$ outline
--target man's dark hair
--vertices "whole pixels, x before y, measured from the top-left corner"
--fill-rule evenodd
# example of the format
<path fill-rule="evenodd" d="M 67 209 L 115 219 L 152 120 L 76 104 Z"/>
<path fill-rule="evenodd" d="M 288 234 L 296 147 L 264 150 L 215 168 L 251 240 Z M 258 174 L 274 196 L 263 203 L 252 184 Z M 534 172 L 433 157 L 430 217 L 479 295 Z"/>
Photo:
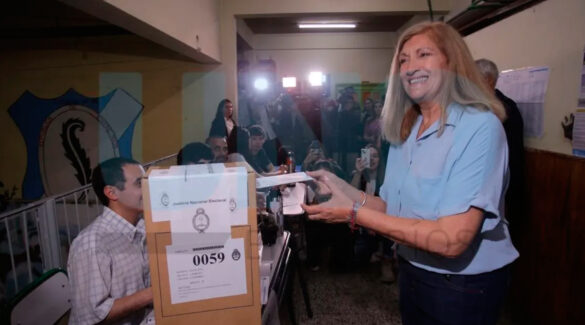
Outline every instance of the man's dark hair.
<path fill-rule="evenodd" d="M 112 158 L 101 163 L 96 167 L 94 169 L 92 175 L 92 186 L 101 203 L 105 206 L 109 206 L 109 198 L 104 193 L 105 186 L 114 186 L 121 190 L 124 190 L 124 184 L 126 180 L 124 176 L 123 166 L 128 164 L 135 165 L 140 165 L 140 163 L 130 158 L 116 157 L 117 158 Z"/>
<path fill-rule="evenodd" d="M 266 138 L 266 135 L 264 129 L 259 125 L 253 125 L 248 128 L 250 136 L 261 136 L 265 138 Z"/>
<path fill-rule="evenodd" d="M 227 144 L 226 136 L 225 135 L 217 134 L 210 134 L 207 138 L 205 142 L 209 147 L 210 145 L 211 139 L 216 138 L 220 138 L 225 141 L 226 141 Z"/>
<path fill-rule="evenodd" d="M 201 159 L 208 160 L 213 160 L 214 157 L 211 149 L 208 145 L 198 142 L 194 142 L 186 145 L 181 149 L 177 155 L 177 164 L 180 165 L 197 164 Z"/>

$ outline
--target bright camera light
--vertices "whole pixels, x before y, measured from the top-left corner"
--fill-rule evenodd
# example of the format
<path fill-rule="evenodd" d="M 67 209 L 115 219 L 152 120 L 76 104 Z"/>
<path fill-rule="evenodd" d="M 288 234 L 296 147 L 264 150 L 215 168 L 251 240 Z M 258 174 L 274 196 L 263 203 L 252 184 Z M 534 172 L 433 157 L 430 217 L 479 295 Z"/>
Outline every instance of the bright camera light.
<path fill-rule="evenodd" d="M 267 79 L 263 78 L 258 78 L 254 81 L 254 85 L 255 89 L 260 90 L 266 90 L 268 87 L 268 83 Z"/>
<path fill-rule="evenodd" d="M 282 81 L 283 88 L 292 88 L 296 87 L 296 77 L 284 77 L 283 76 Z"/>
<path fill-rule="evenodd" d="M 309 75 L 309 82 L 311 86 L 322 86 L 323 83 L 325 79 L 325 77 L 322 72 L 310 72 Z"/>

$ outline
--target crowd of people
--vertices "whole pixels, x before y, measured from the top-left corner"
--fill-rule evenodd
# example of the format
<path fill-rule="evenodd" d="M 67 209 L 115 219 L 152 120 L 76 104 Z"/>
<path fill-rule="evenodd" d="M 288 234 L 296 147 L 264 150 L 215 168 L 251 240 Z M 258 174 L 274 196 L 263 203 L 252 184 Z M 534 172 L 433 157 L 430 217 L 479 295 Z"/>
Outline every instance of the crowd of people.
<path fill-rule="evenodd" d="M 396 281 L 392 265 L 399 267 L 400 306 L 403 324 L 495 324 L 508 283 L 509 265 L 519 256 L 510 239 L 507 217 L 502 207 L 509 175 L 508 158 L 522 148 L 508 146 L 511 137 L 521 137 L 521 122 L 514 118 L 505 130 L 501 123 L 515 114 L 513 105 L 504 101 L 494 89 L 493 68 L 482 68 L 486 62 L 474 62 L 461 36 L 451 27 L 443 23 L 420 23 L 406 30 L 399 40 L 392 62 L 385 99 L 365 98 L 362 107 L 352 87 L 344 89 L 335 100 L 320 96 L 311 102 L 309 111 L 300 110 L 292 95 L 283 92 L 272 98 L 252 98 L 242 92 L 236 108 L 228 98 L 220 101 L 206 141 L 187 144 L 177 154 L 177 164 L 247 161 L 261 177 L 291 170 L 283 164 L 296 161 L 297 168 L 316 178 L 316 191 L 304 207 L 310 219 L 307 223 L 308 265 L 316 271 L 321 265 L 323 248 L 329 244 L 332 249 L 330 259 L 336 269 L 343 271 L 364 263 L 382 261 L 382 282 Z M 145 243 L 140 184 L 144 171 L 138 162 L 122 158 L 115 158 L 99 165 L 93 173 L 93 187 L 104 206 L 104 212 L 76 238 L 71 248 L 68 269 L 73 291 L 71 323 L 97 323 L 105 320 L 125 324 L 138 324 L 151 312 L 152 296 Z M 518 169 L 520 158 L 510 158 L 510 169 Z M 326 203 L 317 198 L 329 195 Z M 234 119 L 235 108 L 241 118 Z"/>

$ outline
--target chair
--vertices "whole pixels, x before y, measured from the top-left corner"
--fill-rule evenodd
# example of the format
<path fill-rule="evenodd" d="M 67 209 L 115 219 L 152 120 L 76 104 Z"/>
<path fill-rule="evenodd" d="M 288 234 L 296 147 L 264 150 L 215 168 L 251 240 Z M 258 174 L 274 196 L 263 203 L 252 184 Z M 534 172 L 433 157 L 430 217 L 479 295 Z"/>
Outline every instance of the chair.
<path fill-rule="evenodd" d="M 53 269 L 46 272 L 40 277 L 32 283 L 27 286 L 10 301 L 8 308 L 9 321 L 11 325 L 21 325 L 56 324 L 66 316 L 71 308 L 71 304 L 68 277 L 65 271 L 61 269 Z"/>

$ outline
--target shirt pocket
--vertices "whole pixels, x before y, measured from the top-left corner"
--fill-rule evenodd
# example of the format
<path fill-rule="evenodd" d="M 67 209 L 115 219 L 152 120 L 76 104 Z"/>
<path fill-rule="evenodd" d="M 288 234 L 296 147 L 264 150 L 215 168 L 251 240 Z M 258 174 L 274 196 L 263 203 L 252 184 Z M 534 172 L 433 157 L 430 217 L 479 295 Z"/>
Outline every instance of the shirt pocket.
<path fill-rule="evenodd" d="M 441 194 L 441 176 L 435 176 L 433 177 L 415 177 L 414 182 L 416 193 L 416 199 L 412 200 L 413 204 L 411 208 L 414 214 L 423 219 L 432 220 L 437 219 L 437 209 Z"/>

